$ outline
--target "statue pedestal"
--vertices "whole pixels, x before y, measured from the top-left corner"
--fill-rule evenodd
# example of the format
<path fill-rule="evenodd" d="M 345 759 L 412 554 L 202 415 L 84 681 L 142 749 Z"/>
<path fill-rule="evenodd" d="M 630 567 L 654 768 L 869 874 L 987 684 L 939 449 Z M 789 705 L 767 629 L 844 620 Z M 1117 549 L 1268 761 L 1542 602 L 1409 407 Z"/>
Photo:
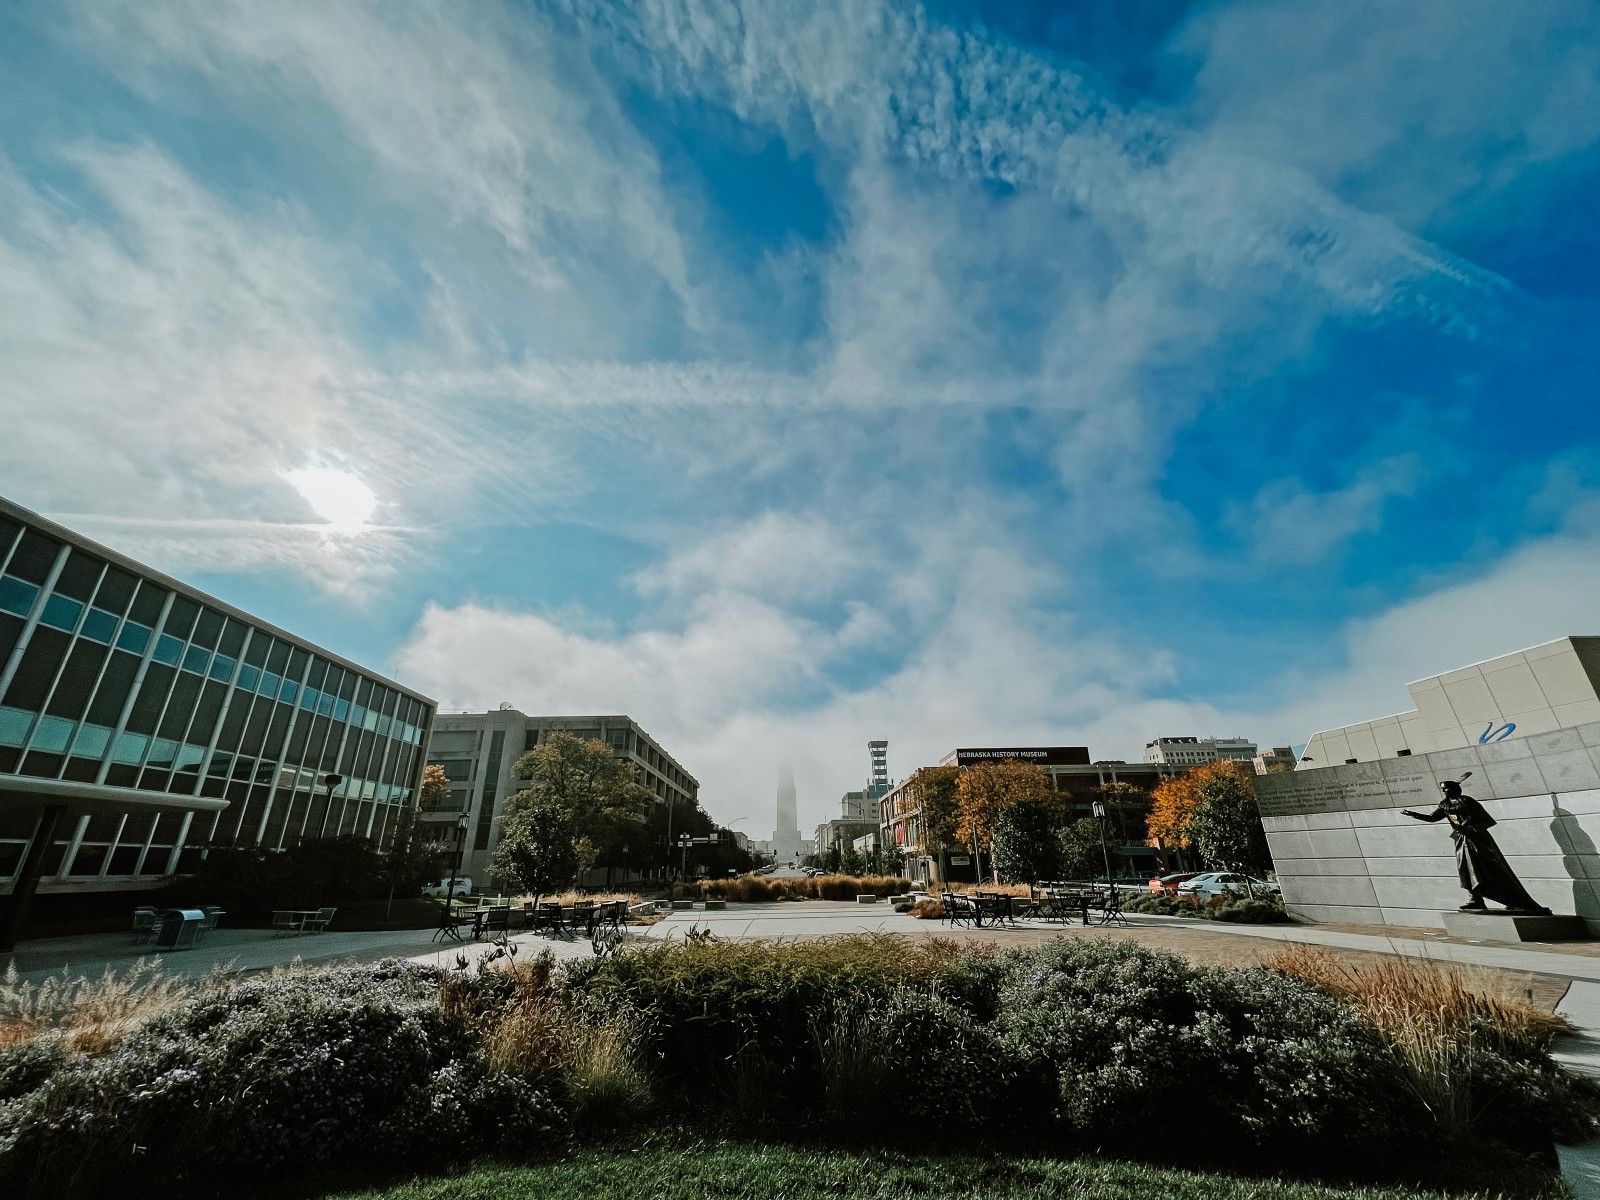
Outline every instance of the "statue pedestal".
<path fill-rule="evenodd" d="M 1443 914 L 1445 929 L 1453 936 L 1465 939 L 1510 943 L 1588 940 L 1592 937 L 1584 920 L 1576 916 L 1512 914 L 1503 910 L 1491 910 L 1486 913 L 1447 912 Z"/>

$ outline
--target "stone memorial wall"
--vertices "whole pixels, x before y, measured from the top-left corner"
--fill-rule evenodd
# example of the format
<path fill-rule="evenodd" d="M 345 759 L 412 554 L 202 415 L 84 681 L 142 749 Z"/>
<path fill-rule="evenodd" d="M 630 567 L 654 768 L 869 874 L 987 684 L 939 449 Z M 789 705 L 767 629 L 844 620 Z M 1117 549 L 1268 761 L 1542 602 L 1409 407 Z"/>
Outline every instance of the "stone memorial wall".
<path fill-rule="evenodd" d="M 1257 777 L 1257 800 L 1287 906 L 1294 913 L 1310 920 L 1443 927 L 1443 913 L 1463 904 L 1448 825 L 1418 822 L 1400 815 L 1401 808 L 1431 811 L 1439 799 L 1438 783 L 1472 771 L 1462 790 L 1480 800 L 1498 823 L 1492 835 L 1531 894 L 1556 913 L 1583 916 L 1593 934 L 1600 930 L 1600 722 L 1471 747 Z"/>

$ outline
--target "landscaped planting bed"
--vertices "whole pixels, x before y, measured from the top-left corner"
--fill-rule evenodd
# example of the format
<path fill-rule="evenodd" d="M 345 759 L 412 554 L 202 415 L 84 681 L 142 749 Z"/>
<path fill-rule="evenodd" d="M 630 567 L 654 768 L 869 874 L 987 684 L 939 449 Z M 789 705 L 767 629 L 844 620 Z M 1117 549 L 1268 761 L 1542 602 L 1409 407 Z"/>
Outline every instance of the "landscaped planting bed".
<path fill-rule="evenodd" d="M 1210 969 L 1124 941 L 1061 940 L 1002 953 L 942 940 L 865 936 L 796 943 L 706 941 L 649 946 L 565 964 L 504 954 L 474 971 L 442 972 L 393 963 L 361 968 L 297 969 L 243 982 L 205 981 L 184 996 L 156 988 L 149 1018 L 65 991 L 55 1009 L 10 989 L 0 1020 L 0 1194 L 208 1193 L 277 1178 L 302 1189 L 319 1170 L 386 1180 L 407 1169 L 437 1173 L 463 1162 L 549 1159 L 646 1138 L 662 1127 L 714 1129 L 739 1139 L 717 1151 L 785 1176 L 804 1154 L 862 1147 L 1004 1150 L 1040 1195 L 1086 1171 L 1133 1172 L 1096 1159 L 1429 1187 L 1493 1180 L 1497 1190 L 1532 1194 L 1551 1182 L 1550 1139 L 1589 1137 L 1600 1109 L 1595 1086 L 1556 1067 L 1547 1046 L 1562 1024 L 1514 996 L 1492 995 L 1447 968 L 1398 960 L 1362 974 L 1314 952 L 1287 953 L 1275 967 Z M 583 1172 L 573 1163 L 526 1177 L 527 1188 L 557 1195 Z"/>

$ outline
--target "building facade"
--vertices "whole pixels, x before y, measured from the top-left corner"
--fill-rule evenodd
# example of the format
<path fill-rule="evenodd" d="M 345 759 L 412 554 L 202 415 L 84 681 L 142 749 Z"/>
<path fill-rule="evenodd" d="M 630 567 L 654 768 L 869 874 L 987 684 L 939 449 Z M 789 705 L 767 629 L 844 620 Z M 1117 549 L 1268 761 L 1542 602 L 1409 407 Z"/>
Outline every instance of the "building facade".
<path fill-rule="evenodd" d="M 1256 798 L 1286 904 L 1292 913 L 1309 920 L 1448 927 L 1464 898 L 1448 828 L 1403 817 L 1401 809 L 1431 811 L 1440 799 L 1439 783 L 1456 779 L 1495 818 L 1494 840 L 1533 898 L 1558 914 L 1579 916 L 1600 936 L 1600 677 L 1600 637 L 1565 638 L 1411 683 L 1417 710 L 1314 734 L 1296 770 L 1256 778 Z"/>
<path fill-rule="evenodd" d="M 1145 762 L 1188 769 L 1218 761 L 1252 762 L 1259 752 L 1256 744 L 1244 738 L 1159 737 L 1146 743 L 1143 757 Z"/>
<path fill-rule="evenodd" d="M 966 768 L 983 762 L 1018 761 L 1039 765 L 1063 799 L 1063 816 L 1068 822 L 1091 816 L 1096 800 L 1106 805 L 1109 836 L 1125 870 L 1136 873 L 1158 869 L 1159 851 L 1145 844 L 1145 825 L 1152 790 L 1165 778 L 1184 773 L 1189 767 L 1164 763 L 1090 762 L 1087 746 L 959 748 L 942 757 L 940 765 Z M 937 854 L 928 853 L 925 821 L 914 772 L 879 799 L 879 844 L 904 851 L 907 875 L 919 881 L 971 881 L 983 866 L 964 853 L 947 854 L 942 864 Z"/>
<path fill-rule="evenodd" d="M 1600 722 L 1600 636 L 1570 636 L 1410 683 L 1406 687 L 1415 706 L 1413 710 L 1313 734 L 1302 755 L 1299 769 L 1315 769 L 1479 745 Z"/>
<path fill-rule="evenodd" d="M 0 504 L 0 945 L 9 945 L 35 894 L 149 889 L 192 866 L 206 845 L 233 844 L 283 849 L 309 837 L 354 834 L 387 844 L 398 813 L 411 805 L 421 778 L 421 750 L 435 709 L 431 700 L 4 500 Z"/>
<path fill-rule="evenodd" d="M 490 858 L 500 830 L 494 819 L 503 813 L 505 800 L 523 786 L 512 773 L 516 761 L 559 729 L 583 740 L 599 740 L 610 746 L 614 755 L 634 765 L 639 782 L 650 790 L 667 817 L 698 805 L 698 781 L 631 718 L 624 715 L 554 717 L 527 715 L 507 705 L 489 712 L 440 714 L 435 718 L 424 761 L 442 765 L 451 786 L 447 800 L 422 812 L 424 822 L 452 825 L 459 833 L 461 873 L 477 882 L 486 881 Z M 650 861 L 652 852 L 643 846 L 637 847 L 639 863 Z"/>

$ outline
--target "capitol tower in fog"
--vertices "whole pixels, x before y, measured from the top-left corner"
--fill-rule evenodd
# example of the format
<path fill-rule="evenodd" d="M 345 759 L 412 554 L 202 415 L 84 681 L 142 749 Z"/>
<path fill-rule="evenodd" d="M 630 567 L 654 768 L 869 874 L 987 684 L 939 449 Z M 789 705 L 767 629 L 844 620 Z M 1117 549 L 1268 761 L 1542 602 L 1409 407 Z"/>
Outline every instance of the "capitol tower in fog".
<path fill-rule="evenodd" d="M 776 799 L 776 817 L 772 845 L 774 860 L 779 864 L 798 863 L 804 849 L 798 825 L 796 789 L 792 764 L 785 763 L 780 768 Z"/>

